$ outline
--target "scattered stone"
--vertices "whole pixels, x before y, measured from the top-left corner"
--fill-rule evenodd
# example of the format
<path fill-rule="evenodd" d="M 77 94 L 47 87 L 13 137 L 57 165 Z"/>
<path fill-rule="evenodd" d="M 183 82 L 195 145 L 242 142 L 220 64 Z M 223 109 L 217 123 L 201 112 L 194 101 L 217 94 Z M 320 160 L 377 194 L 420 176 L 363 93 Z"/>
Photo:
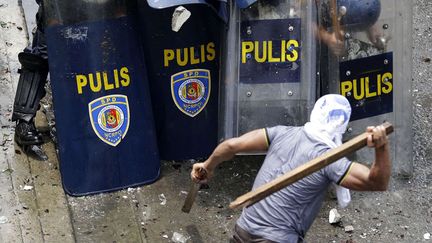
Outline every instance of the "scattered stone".
<path fill-rule="evenodd" d="M 162 234 L 162 237 L 168 239 L 169 238 L 168 235 L 164 234 L 163 236 Z"/>
<path fill-rule="evenodd" d="M 129 198 L 125 195 L 121 197 L 124 199 L 126 199 Z"/>
<path fill-rule="evenodd" d="M 330 210 L 329 215 L 329 223 L 331 224 L 335 224 L 340 222 L 341 220 L 341 216 L 338 212 L 337 209 L 334 208 Z"/>
<path fill-rule="evenodd" d="M 17 29 L 21 31 L 22 30 L 24 29 L 20 26 L 17 26 Z"/>
<path fill-rule="evenodd" d="M 431 62 L 431 58 L 427 57 L 423 59 L 424 62 L 429 63 Z"/>
<path fill-rule="evenodd" d="M 159 200 L 161 201 L 160 205 L 166 205 L 167 200 L 166 199 L 165 195 L 164 194 L 160 194 L 159 196 Z"/>
<path fill-rule="evenodd" d="M 219 204 L 216 206 L 219 208 L 223 208 L 223 205 Z"/>
<path fill-rule="evenodd" d="M 354 231 L 354 227 L 352 225 L 348 225 L 344 227 L 344 230 L 346 233 L 350 233 Z"/>
<path fill-rule="evenodd" d="M 6 28 L 7 27 L 7 23 L 2 21 L 0 21 L 0 25 L 2 28 Z"/>
<path fill-rule="evenodd" d="M 33 188 L 33 186 L 28 185 L 24 185 L 24 187 L 20 185 L 20 189 L 24 191 L 31 191 Z"/>
<path fill-rule="evenodd" d="M 172 17 L 172 22 L 171 26 L 173 31 L 178 32 L 184 23 L 188 20 L 191 15 L 191 12 L 182 6 L 180 6 L 175 9 L 175 10 Z"/>
<path fill-rule="evenodd" d="M 49 213 L 49 209 L 45 209 L 44 211 L 45 213 Z"/>
<path fill-rule="evenodd" d="M 425 233 L 423 236 L 424 239 L 426 240 L 430 240 L 431 236 L 431 234 L 429 233 Z"/>
<path fill-rule="evenodd" d="M 0 224 L 4 224 L 8 222 L 8 218 L 5 216 L 0 216 Z"/>
<path fill-rule="evenodd" d="M 188 239 L 189 238 L 177 232 L 174 232 L 172 237 L 171 240 L 175 243 L 186 243 Z"/>

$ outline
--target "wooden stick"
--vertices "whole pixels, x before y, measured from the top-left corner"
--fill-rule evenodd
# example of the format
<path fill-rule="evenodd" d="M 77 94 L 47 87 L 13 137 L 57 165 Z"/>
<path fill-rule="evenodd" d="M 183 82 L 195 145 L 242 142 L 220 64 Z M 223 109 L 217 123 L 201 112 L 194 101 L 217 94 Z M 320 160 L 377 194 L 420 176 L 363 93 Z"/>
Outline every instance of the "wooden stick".
<path fill-rule="evenodd" d="M 186 213 L 189 213 L 194 202 L 199 189 L 200 189 L 200 184 L 194 182 L 190 182 L 192 183 L 191 186 L 190 190 L 186 198 L 183 206 L 181 210 Z"/>
<path fill-rule="evenodd" d="M 365 132 L 352 139 L 338 147 L 330 150 L 326 153 L 292 170 L 270 182 L 259 187 L 255 190 L 247 193 L 239 197 L 228 206 L 233 209 L 240 207 L 243 207 L 251 205 L 277 191 L 315 172 L 347 155 L 360 149 L 367 145 L 367 136 L 371 133 Z M 386 134 L 389 134 L 393 132 L 393 125 L 388 122 L 382 124 L 386 130 Z"/>
<path fill-rule="evenodd" d="M 343 40 L 343 36 L 341 34 L 341 28 L 339 20 L 339 13 L 338 15 L 339 10 L 337 8 L 337 1 L 335 0 L 331 0 L 330 3 L 331 6 L 330 6 L 332 14 L 332 20 L 333 30 L 336 35 L 337 40 L 341 41 Z"/>
<path fill-rule="evenodd" d="M 201 184 L 197 183 L 196 183 L 192 181 L 191 183 L 192 183 L 188 194 L 186 198 L 183 206 L 181 210 L 186 213 L 189 213 L 194 202 L 197 194 L 200 188 Z M 206 172 L 204 169 L 200 168 L 200 169 L 198 172 L 200 177 L 205 177 L 206 173 Z"/>

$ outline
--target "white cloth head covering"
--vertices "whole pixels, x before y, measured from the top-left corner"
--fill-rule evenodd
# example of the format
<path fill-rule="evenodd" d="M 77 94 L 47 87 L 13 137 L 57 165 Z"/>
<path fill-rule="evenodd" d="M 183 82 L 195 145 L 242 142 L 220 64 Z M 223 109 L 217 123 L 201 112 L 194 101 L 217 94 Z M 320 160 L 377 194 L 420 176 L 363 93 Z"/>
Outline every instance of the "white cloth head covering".
<path fill-rule="evenodd" d="M 349 102 L 344 96 L 335 94 L 328 94 L 318 99 L 315 104 L 310 117 L 310 122 L 306 123 L 304 127 L 307 134 L 313 138 L 328 145 L 331 148 L 336 148 L 342 144 L 342 136 L 345 132 L 351 115 L 351 108 Z M 338 203 L 341 208 L 346 207 L 349 203 L 351 199 L 349 190 L 335 184 L 337 197 L 338 197 Z"/>
<path fill-rule="evenodd" d="M 318 99 L 315 104 L 310 117 L 310 122 L 305 124 L 305 129 L 308 134 L 314 138 L 326 144 L 332 148 L 342 145 L 342 136 L 345 132 L 351 115 L 351 108 L 349 102 L 344 96 L 335 94 L 328 94 Z"/>

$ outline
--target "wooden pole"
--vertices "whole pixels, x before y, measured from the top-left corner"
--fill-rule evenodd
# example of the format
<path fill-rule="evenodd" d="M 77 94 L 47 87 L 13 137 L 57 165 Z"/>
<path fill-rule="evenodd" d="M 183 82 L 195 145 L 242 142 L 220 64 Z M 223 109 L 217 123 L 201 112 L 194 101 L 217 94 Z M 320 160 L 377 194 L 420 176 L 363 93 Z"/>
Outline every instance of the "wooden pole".
<path fill-rule="evenodd" d="M 277 191 L 311 174 L 336 161 L 362 148 L 367 145 L 367 136 L 371 133 L 365 132 L 352 139 L 338 147 L 330 150 L 326 153 L 292 170 L 270 182 L 259 187 L 255 190 L 247 193 L 239 197 L 228 206 L 233 209 L 240 207 L 243 207 L 251 205 Z M 382 124 L 386 130 L 386 134 L 389 134 L 393 132 L 393 125 L 388 122 Z"/>

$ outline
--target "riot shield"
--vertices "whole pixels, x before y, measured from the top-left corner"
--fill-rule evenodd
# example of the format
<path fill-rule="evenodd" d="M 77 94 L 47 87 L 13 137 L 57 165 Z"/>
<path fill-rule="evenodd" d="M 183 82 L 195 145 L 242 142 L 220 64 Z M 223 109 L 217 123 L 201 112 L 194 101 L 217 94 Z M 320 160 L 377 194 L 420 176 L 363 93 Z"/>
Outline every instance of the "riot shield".
<path fill-rule="evenodd" d="M 99 1 L 93 0 L 67 1 L 48 0 L 44 2 L 47 20 L 46 36 L 49 56 L 49 64 L 57 132 L 61 174 L 64 188 L 67 193 L 75 196 L 115 190 L 152 182 L 158 178 L 160 165 L 158 154 L 147 76 L 142 49 L 139 39 L 136 16 L 133 11 L 132 1 L 112 0 Z"/>
<path fill-rule="evenodd" d="M 221 46 L 220 35 L 223 25 L 224 1 L 207 1 L 214 3 L 208 4 L 204 1 L 176 1 L 174 7 L 171 1 L 161 1 L 149 0 L 147 1 L 139 1 L 140 23 L 142 28 L 143 42 L 150 82 L 152 101 L 158 140 L 158 145 L 161 158 L 167 160 L 174 160 L 195 159 L 209 156 L 217 144 L 218 98 L 220 50 Z M 187 4 L 192 2 L 199 4 Z"/>
<path fill-rule="evenodd" d="M 321 1 L 320 8 L 320 25 L 329 32 L 341 31 L 340 40 L 344 47 L 344 52 L 339 56 L 334 54 L 331 48 L 323 56 L 322 68 L 323 94 L 330 92 L 342 94 L 349 100 L 352 107 L 352 114 L 346 138 L 347 139 L 364 131 L 367 126 L 380 124 L 384 121 L 392 122 L 395 126 L 395 134 L 390 140 L 394 171 L 399 174 L 409 176 L 412 172 L 412 136 L 411 69 L 412 62 L 411 53 L 412 4 L 410 1 L 396 0 L 360 0 L 356 1 L 342 0 L 330 1 Z M 352 158 L 360 161 L 374 161 L 373 150 L 361 150 Z"/>
<path fill-rule="evenodd" d="M 229 22 L 224 53 L 221 84 L 220 127 L 219 138 L 222 140 L 240 135 L 254 129 L 278 125 L 303 125 L 307 120 L 316 98 L 316 85 L 317 75 L 316 68 L 317 40 L 315 36 L 317 23 L 315 1 L 311 0 L 304 1 L 290 0 L 266 1 L 245 1 L 231 1 L 230 9 Z"/>

